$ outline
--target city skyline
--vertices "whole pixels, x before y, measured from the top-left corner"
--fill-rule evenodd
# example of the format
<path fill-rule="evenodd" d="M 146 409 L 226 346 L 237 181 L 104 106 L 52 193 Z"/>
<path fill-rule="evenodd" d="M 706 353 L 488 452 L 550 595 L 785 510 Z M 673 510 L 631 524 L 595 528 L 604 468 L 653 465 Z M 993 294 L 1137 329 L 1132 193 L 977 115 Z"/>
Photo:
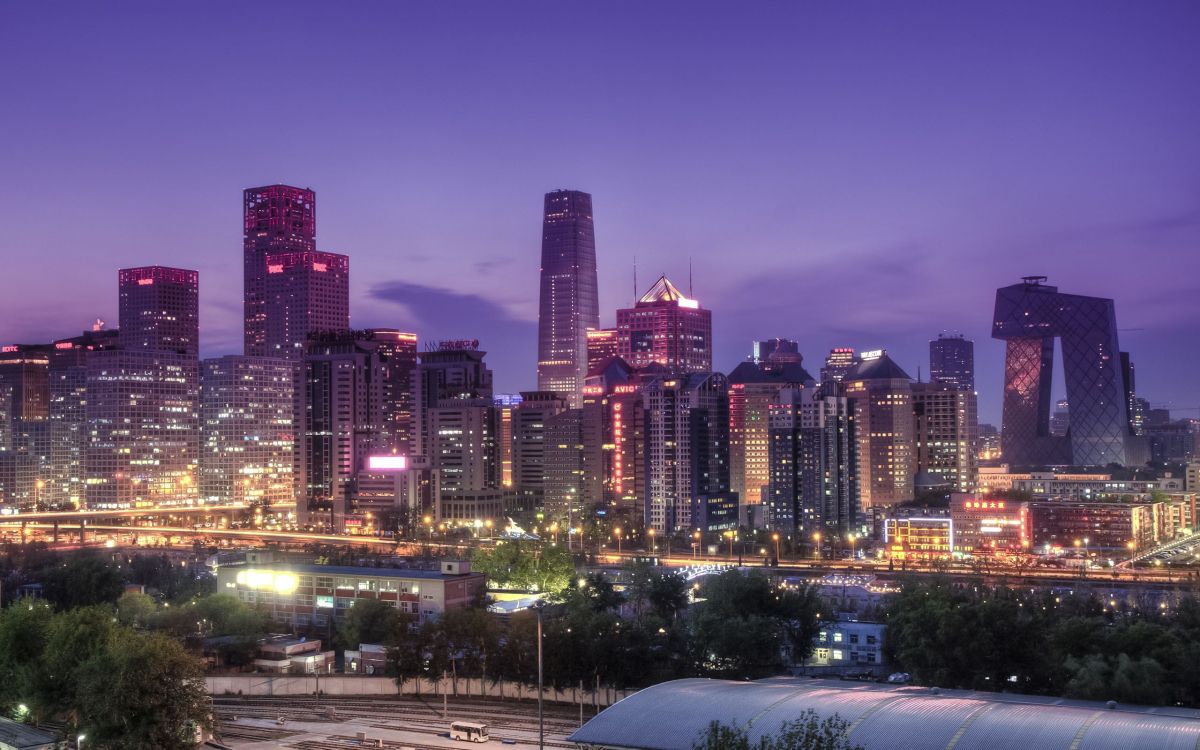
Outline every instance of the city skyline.
<path fill-rule="evenodd" d="M 1116 299 L 1122 345 L 1138 365 L 1138 394 L 1190 417 L 1200 398 L 1190 382 L 1200 354 L 1180 344 L 1200 320 L 1200 299 L 1187 271 L 1200 231 L 1195 203 L 1200 105 L 1190 96 L 1200 55 L 1189 42 L 1198 12 L 1183 4 L 1146 15 L 1114 4 L 1079 10 L 939 6 L 905 11 L 879 9 L 878 24 L 859 25 L 849 9 L 757 9 L 746 27 L 723 28 L 717 7 L 697 5 L 682 36 L 653 51 L 678 18 L 664 9 L 596 14 L 580 7 L 550 21 L 531 11 L 485 9 L 463 26 L 442 9 L 372 9 L 353 23 L 356 43 L 346 43 L 348 21 L 304 4 L 288 19 L 257 8 L 239 25 L 174 9 L 157 15 L 82 9 L 68 21 L 49 8 L 5 8 L 0 59 L 9 71 L 38 67 L 40 79 L 0 79 L 8 101 L 53 116 L 12 120 L 0 189 L 0 224 L 13 276 L 27 280 L 3 302 L 3 343 L 35 343 L 76 335 L 96 317 L 117 320 L 111 277 L 116 268 L 163 264 L 201 271 L 201 357 L 241 352 L 241 190 L 275 182 L 314 188 L 321 202 L 320 247 L 352 256 L 351 325 L 415 330 L 423 339 L 480 338 L 503 393 L 535 386 L 539 195 L 560 187 L 590 192 L 602 219 L 597 236 L 601 327 L 634 300 L 633 266 L 642 288 L 663 273 L 679 282 L 693 265 L 695 297 L 714 314 L 714 368 L 726 373 L 750 354 L 753 340 L 779 336 L 796 340 L 811 370 L 831 347 L 884 348 L 907 371 L 928 376 L 926 346 L 944 329 L 975 340 L 980 420 L 999 425 L 1004 346 L 988 337 L 993 290 L 1034 273 L 1076 293 Z M 297 37 L 310 41 L 317 59 L 302 78 L 316 117 L 293 116 L 291 99 L 246 93 L 243 62 L 223 48 L 268 57 Z M 594 95 L 572 108 L 524 92 L 544 77 L 547 91 L 580 78 Z M 1153 257 L 1161 272 L 1116 273 L 1132 257 Z M 509 99 L 523 105 L 496 120 L 473 116 Z M 570 51 L 582 68 L 544 66 L 543 60 Z M 668 53 L 676 63 L 647 75 L 637 60 L 661 61 Z M 586 29 L 568 43 L 552 34 L 562 23 Z M 993 51 L 1020 47 L 1022 62 L 998 63 Z M 479 76 L 479 62 L 499 50 L 496 66 Z M 622 55 L 607 42 L 619 35 L 634 54 Z M 896 55 L 912 62 L 902 73 L 887 67 Z M 460 57 L 441 65 L 448 39 Z M 177 74 L 191 83 L 185 90 L 166 85 Z M 413 16 L 421 16 L 422 36 L 408 31 Z M 342 40 L 325 51 L 324 33 Z M 256 135 L 247 122 L 272 123 Z M 966 39 L 985 40 L 976 55 Z M 46 275 L 46 257 L 62 261 Z"/>

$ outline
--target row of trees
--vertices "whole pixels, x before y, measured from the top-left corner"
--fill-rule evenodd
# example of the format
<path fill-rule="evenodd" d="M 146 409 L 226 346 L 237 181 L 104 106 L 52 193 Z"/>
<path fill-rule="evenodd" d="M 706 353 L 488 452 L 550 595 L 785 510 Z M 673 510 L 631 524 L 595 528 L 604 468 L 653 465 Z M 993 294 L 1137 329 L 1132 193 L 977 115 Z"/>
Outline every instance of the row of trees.
<path fill-rule="evenodd" d="M 1011 691 L 1154 705 L 1200 705 L 1200 602 L 1188 595 L 1173 611 L 1154 606 L 1143 608 L 1117 608 L 1093 596 L 960 585 L 942 579 L 910 583 L 887 605 L 887 648 L 893 661 L 922 684 L 953 688 Z"/>
<path fill-rule="evenodd" d="M 131 750 L 172 750 L 195 747 L 196 728 L 209 726 L 208 701 L 201 666 L 176 640 L 163 633 L 142 633 L 118 622 L 111 606 L 95 605 L 57 613 L 47 602 L 28 599 L 19 601 L 0 612 L 0 707 L 7 715 L 36 723 L 53 722 L 64 726 L 73 734 L 86 733 L 89 747 Z"/>

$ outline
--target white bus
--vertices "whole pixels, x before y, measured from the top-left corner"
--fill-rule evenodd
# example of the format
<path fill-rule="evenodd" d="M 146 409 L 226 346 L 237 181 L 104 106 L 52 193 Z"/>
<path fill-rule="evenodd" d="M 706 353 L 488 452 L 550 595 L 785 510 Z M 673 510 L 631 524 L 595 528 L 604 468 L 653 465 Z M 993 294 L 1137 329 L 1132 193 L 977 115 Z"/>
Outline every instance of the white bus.
<path fill-rule="evenodd" d="M 456 721 L 451 724 L 450 731 L 450 738 L 454 740 L 461 740 L 480 743 L 489 741 L 488 728 L 486 724 L 462 721 Z"/>

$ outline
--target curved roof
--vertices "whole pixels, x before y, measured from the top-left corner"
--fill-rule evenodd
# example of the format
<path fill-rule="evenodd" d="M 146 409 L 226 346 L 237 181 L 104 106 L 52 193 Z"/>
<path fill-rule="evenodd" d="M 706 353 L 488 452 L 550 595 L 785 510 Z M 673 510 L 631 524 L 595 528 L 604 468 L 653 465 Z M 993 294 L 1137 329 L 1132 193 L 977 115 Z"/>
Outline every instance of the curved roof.
<path fill-rule="evenodd" d="M 580 744 L 643 750 L 689 750 L 711 721 L 749 725 L 751 744 L 811 708 L 824 718 L 836 713 L 850 723 L 849 740 L 867 750 L 1034 750 L 1194 750 L 1200 746 L 1200 712 L 1182 709 L 1119 706 L 1111 710 L 1105 704 L 1034 696 L 937 690 L 916 687 L 788 678 L 751 682 L 687 679 L 667 682 L 642 690 L 616 703 L 585 724 L 568 739 Z"/>

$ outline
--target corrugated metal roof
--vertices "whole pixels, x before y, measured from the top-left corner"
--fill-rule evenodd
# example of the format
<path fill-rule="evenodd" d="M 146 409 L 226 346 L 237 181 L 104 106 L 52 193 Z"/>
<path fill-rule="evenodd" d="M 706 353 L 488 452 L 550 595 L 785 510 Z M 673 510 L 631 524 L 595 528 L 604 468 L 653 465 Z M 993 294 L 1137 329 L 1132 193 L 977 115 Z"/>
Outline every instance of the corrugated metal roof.
<path fill-rule="evenodd" d="M 850 740 L 868 750 L 927 750 L 937 748 L 958 750 L 1195 750 L 1200 747 L 1200 712 L 1185 709 L 1118 706 L 1054 698 L 962 691 L 934 691 L 926 688 L 790 678 L 748 682 L 690 679 L 663 683 L 641 691 L 611 706 L 569 737 L 580 745 L 641 750 L 690 750 L 711 721 L 748 726 L 752 742 L 811 708 L 824 718 L 837 713 L 850 724 Z"/>

